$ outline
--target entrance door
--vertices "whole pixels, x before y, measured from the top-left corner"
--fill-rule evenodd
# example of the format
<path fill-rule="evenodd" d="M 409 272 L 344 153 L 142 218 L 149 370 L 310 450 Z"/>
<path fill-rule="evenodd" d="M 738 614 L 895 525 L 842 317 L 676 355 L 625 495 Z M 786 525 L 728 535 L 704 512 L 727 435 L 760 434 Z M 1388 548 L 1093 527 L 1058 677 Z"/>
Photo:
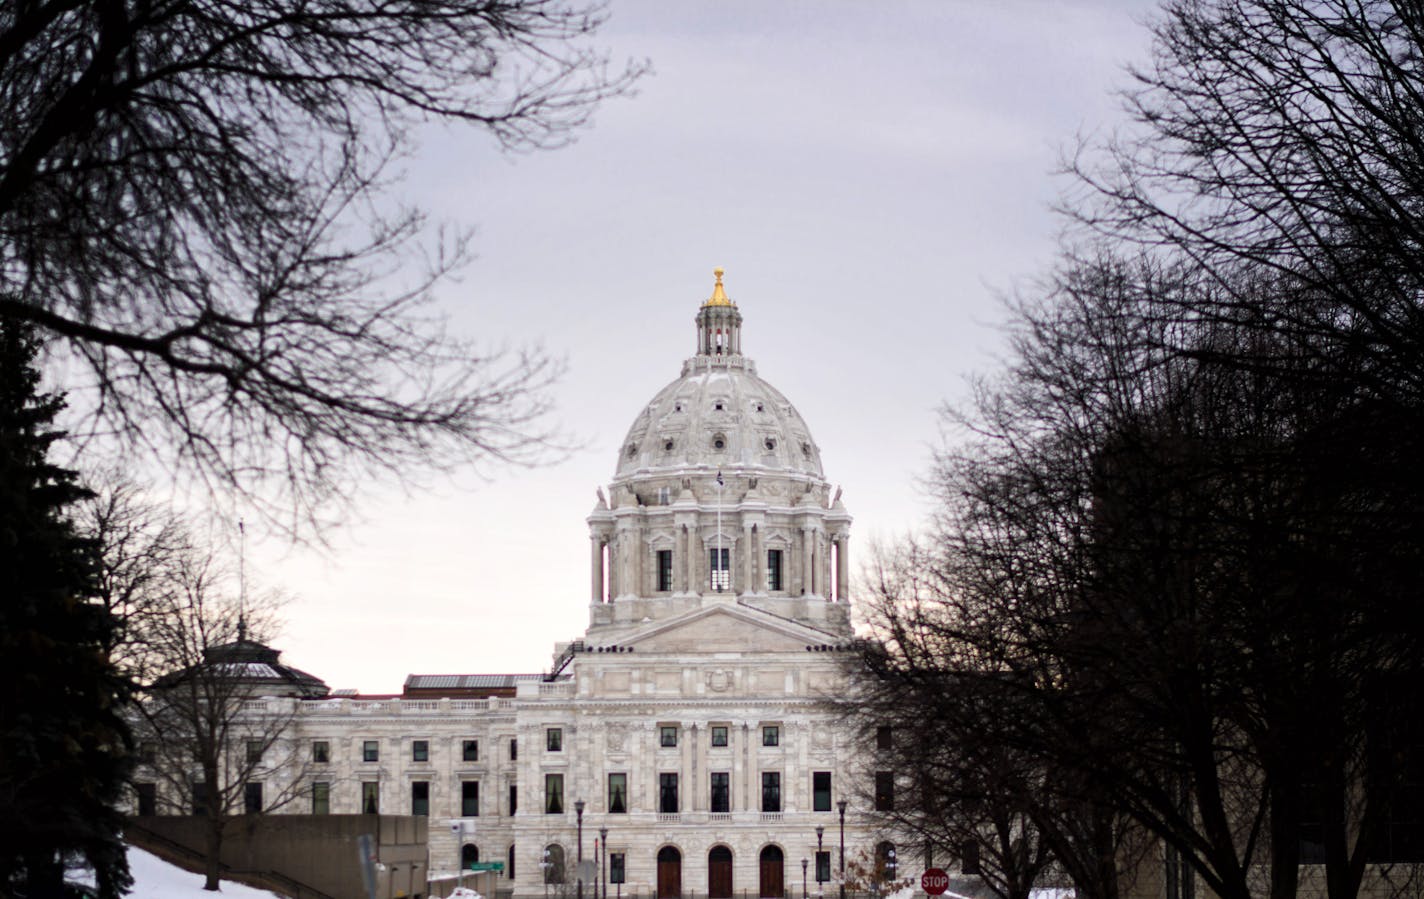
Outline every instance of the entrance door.
<path fill-rule="evenodd" d="M 658 852 L 657 859 L 657 899 L 679 899 L 681 892 L 681 860 L 679 851 L 672 847 L 665 847 Z"/>
<path fill-rule="evenodd" d="M 761 852 L 760 859 L 759 896 L 765 899 L 781 899 L 784 895 L 784 857 L 782 852 L 777 846 L 767 846 Z"/>
<path fill-rule="evenodd" d="M 730 849 L 725 846 L 716 846 L 710 850 L 708 858 L 708 899 L 730 899 L 733 895 L 733 857 Z"/>

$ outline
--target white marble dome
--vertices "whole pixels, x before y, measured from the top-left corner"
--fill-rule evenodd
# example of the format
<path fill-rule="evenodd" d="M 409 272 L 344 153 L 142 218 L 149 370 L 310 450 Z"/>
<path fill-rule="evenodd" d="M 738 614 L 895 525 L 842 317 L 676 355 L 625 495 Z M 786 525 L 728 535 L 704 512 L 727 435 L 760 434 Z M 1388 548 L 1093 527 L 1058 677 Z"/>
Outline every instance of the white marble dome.
<path fill-rule="evenodd" d="M 722 286 L 723 270 L 718 267 L 712 296 L 702 304 L 694 320 L 697 332 L 696 354 L 683 363 L 681 376 L 658 392 L 634 421 L 621 446 L 615 479 L 620 482 L 645 476 L 660 477 L 680 472 L 722 470 L 792 474 L 820 481 L 823 475 L 819 452 L 802 417 L 784 395 L 757 376 L 755 364 L 741 353 L 741 314 Z"/>
<path fill-rule="evenodd" d="M 762 470 L 803 473 L 821 479 L 823 474 L 819 451 L 803 418 L 782 393 L 757 376 L 754 364 L 743 357 L 698 355 L 684 363 L 682 376 L 660 390 L 640 413 L 622 443 L 616 474 L 618 481 L 643 474 L 656 475 L 692 469 Z"/>

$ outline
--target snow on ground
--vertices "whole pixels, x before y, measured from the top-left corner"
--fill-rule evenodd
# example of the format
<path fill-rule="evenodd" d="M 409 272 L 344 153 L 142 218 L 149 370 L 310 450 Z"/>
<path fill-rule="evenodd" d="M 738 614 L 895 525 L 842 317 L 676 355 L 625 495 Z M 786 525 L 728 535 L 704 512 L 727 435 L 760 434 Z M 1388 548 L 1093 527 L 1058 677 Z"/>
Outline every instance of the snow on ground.
<path fill-rule="evenodd" d="M 146 851 L 130 846 L 127 853 L 131 873 L 135 883 L 129 895 L 133 899 L 213 899 L 218 896 L 224 899 L 279 899 L 276 894 L 230 881 L 221 881 L 221 893 L 203 891 L 204 876 L 200 874 L 194 874 L 169 863 Z M 93 883 L 91 873 L 87 882 Z M 85 878 L 73 877 L 78 881 Z"/>

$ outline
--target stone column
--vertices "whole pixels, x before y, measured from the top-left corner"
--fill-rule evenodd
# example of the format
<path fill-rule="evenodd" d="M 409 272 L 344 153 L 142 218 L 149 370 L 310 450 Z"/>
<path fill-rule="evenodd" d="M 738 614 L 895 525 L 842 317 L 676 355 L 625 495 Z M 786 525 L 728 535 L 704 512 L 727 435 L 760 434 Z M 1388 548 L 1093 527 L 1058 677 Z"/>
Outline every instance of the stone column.
<path fill-rule="evenodd" d="M 597 603 L 605 601 L 603 589 L 603 551 L 604 541 L 600 535 L 594 534 L 591 538 L 591 601 Z"/>
<path fill-rule="evenodd" d="M 756 592 L 753 577 L 753 568 L 754 550 L 752 544 L 753 531 L 751 522 L 746 522 L 743 527 L 742 553 L 744 557 L 744 577 L 742 593 L 747 594 Z"/>
<path fill-rule="evenodd" d="M 696 563 L 698 554 L 696 532 L 696 524 L 688 527 L 686 531 L 687 543 L 687 551 L 686 555 L 687 565 L 686 573 L 687 583 L 686 589 L 688 593 L 698 593 L 702 591 L 698 588 L 696 577 L 697 567 Z"/>
<path fill-rule="evenodd" d="M 814 531 L 812 527 L 806 526 L 801 529 L 803 534 L 802 549 L 802 594 L 811 595 L 815 594 L 813 572 L 814 547 L 813 543 Z"/>
<path fill-rule="evenodd" d="M 848 535 L 843 533 L 837 539 L 837 591 L 836 600 L 840 602 L 849 602 L 849 584 Z"/>
<path fill-rule="evenodd" d="M 673 534 L 672 565 L 670 589 L 674 593 L 679 592 L 679 583 L 682 577 L 684 544 L 682 536 L 682 530 L 674 524 Z"/>

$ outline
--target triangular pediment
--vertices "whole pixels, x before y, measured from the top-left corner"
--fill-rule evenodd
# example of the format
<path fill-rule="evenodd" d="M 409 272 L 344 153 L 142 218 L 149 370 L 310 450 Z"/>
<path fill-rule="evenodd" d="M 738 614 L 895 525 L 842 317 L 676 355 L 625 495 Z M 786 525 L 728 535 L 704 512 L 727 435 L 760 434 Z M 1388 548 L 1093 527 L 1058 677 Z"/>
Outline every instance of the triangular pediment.
<path fill-rule="evenodd" d="M 758 611 L 739 606 L 719 606 L 697 610 L 674 619 L 660 622 L 619 641 L 621 645 L 643 652 L 687 654 L 741 652 L 803 652 L 808 645 L 820 645 L 837 642 L 833 635 Z"/>

